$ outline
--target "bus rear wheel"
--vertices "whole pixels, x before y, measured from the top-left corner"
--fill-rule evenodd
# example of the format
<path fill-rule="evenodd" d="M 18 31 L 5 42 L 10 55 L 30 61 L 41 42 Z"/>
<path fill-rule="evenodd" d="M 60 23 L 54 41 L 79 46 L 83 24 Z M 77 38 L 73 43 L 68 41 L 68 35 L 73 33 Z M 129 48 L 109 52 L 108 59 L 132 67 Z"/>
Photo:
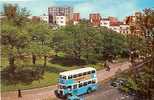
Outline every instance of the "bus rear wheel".
<path fill-rule="evenodd" d="M 88 88 L 87 91 L 88 94 L 92 92 L 92 88 Z"/>

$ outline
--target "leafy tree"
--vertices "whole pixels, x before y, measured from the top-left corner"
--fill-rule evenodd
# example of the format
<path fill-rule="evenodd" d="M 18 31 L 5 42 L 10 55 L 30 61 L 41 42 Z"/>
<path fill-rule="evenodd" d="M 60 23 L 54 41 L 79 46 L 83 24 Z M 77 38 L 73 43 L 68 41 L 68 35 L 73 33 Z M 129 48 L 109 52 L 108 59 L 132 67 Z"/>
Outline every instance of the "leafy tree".
<path fill-rule="evenodd" d="M 36 22 L 38 23 L 28 23 L 27 29 L 31 36 L 31 44 L 29 50 L 30 48 L 29 52 L 30 51 L 32 55 L 32 61 L 34 65 L 36 61 L 36 55 L 43 55 L 44 57 L 44 66 L 46 66 L 47 58 L 48 53 L 50 52 L 49 48 L 50 44 L 51 41 L 50 41 L 52 37 L 52 33 L 51 35 L 52 32 L 48 25 L 46 23 L 40 22 Z"/>
<path fill-rule="evenodd" d="M 131 37 L 132 40 L 130 40 L 132 45 L 133 49 L 139 50 L 139 53 L 143 55 L 148 58 L 150 62 L 147 63 L 142 66 L 142 70 L 137 71 L 136 69 L 132 69 L 135 70 L 134 73 L 130 73 L 132 74 L 131 77 L 128 77 L 133 81 L 133 85 L 135 82 L 135 86 L 137 86 L 137 89 L 131 85 L 127 87 L 125 86 L 124 85 L 125 89 L 127 89 L 131 88 L 131 89 L 136 91 L 137 94 L 139 94 L 139 97 L 136 97 L 146 100 L 153 100 L 153 96 L 154 84 L 153 86 L 154 80 L 154 47 L 154 29 L 154 10 L 152 9 L 145 9 L 143 14 L 140 19 L 141 20 L 136 22 L 138 26 L 139 28 L 140 26 L 141 31 L 143 31 L 145 35 L 145 37 Z M 152 56 L 149 56 L 150 55 Z"/>
<path fill-rule="evenodd" d="M 8 57 L 9 59 L 9 64 L 11 65 L 9 65 L 11 69 L 11 72 L 14 73 L 16 67 L 15 66 L 14 61 L 15 63 L 15 58 L 17 53 L 20 54 L 20 49 L 25 48 L 26 44 L 27 45 L 29 41 L 28 35 L 29 36 L 27 32 L 23 29 L 21 30 L 22 26 L 21 28 L 20 25 L 16 24 L 17 20 L 17 19 L 21 18 L 23 19 L 20 19 L 19 23 L 26 24 L 25 17 L 26 19 L 29 14 L 28 14 L 26 9 L 22 10 L 23 8 L 21 9 L 17 7 L 19 6 L 10 4 L 5 4 L 4 7 L 3 15 L 7 16 L 1 21 L 1 27 L 2 45 L 6 45 L 9 49 Z M 19 28 L 20 26 L 20 30 Z"/>

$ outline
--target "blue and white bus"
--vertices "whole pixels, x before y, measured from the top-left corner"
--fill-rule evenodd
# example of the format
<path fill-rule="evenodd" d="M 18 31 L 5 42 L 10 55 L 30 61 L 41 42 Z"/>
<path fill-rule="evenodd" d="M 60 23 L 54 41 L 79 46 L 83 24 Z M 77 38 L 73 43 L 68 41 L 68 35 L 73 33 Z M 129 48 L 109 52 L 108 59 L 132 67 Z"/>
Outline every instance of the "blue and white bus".
<path fill-rule="evenodd" d="M 85 67 L 87 68 L 83 68 L 69 71 L 61 72 L 60 75 L 58 83 L 58 89 L 56 91 L 57 96 L 60 97 L 66 97 L 70 95 L 74 95 L 78 96 L 86 93 L 89 93 L 97 89 L 97 84 L 96 69 L 91 67 Z"/>

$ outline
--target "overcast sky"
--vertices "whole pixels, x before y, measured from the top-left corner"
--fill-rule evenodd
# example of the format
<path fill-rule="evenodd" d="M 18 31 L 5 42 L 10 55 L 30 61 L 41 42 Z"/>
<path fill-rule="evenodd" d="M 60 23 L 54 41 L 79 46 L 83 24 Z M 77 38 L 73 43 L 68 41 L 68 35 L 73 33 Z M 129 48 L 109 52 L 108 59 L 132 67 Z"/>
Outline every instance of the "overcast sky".
<path fill-rule="evenodd" d="M 30 10 L 32 15 L 41 15 L 44 13 L 48 14 L 47 13 L 47 10 L 49 6 L 71 6 L 74 8 L 74 12 L 79 12 L 82 18 L 88 18 L 89 14 L 89 13 L 93 13 L 95 12 L 100 13 L 102 17 L 113 16 L 114 16 L 121 20 L 122 19 L 126 16 L 131 15 L 136 11 L 141 11 L 145 8 L 154 8 L 154 0 L 0 0 L 0 10 L 2 10 L 3 4 L 6 3 L 16 3 L 20 6 L 22 7 L 26 7 L 29 11 Z"/>

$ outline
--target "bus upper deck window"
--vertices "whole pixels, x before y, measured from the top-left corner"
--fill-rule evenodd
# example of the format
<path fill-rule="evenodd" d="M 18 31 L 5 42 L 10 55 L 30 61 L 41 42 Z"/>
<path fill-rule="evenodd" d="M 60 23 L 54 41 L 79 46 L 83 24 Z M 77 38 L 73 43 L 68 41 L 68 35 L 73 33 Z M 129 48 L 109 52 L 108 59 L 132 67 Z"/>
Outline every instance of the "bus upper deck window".
<path fill-rule="evenodd" d="M 84 72 L 83 75 L 86 75 L 86 72 Z"/>
<path fill-rule="evenodd" d="M 92 73 L 95 73 L 95 70 L 92 70 Z"/>
<path fill-rule="evenodd" d="M 67 77 L 69 78 L 67 79 L 72 79 L 72 75 L 71 75 Z"/>
<path fill-rule="evenodd" d="M 88 74 L 91 74 L 91 71 L 89 71 Z"/>
<path fill-rule="evenodd" d="M 73 78 L 76 78 L 76 75 L 73 75 Z"/>
<path fill-rule="evenodd" d="M 63 79 L 66 79 L 66 76 L 63 76 Z"/>
<path fill-rule="evenodd" d="M 79 76 L 82 76 L 82 73 L 80 73 Z"/>
<path fill-rule="evenodd" d="M 73 75 L 73 78 L 75 78 L 79 75 L 75 74 L 77 75 Z"/>

